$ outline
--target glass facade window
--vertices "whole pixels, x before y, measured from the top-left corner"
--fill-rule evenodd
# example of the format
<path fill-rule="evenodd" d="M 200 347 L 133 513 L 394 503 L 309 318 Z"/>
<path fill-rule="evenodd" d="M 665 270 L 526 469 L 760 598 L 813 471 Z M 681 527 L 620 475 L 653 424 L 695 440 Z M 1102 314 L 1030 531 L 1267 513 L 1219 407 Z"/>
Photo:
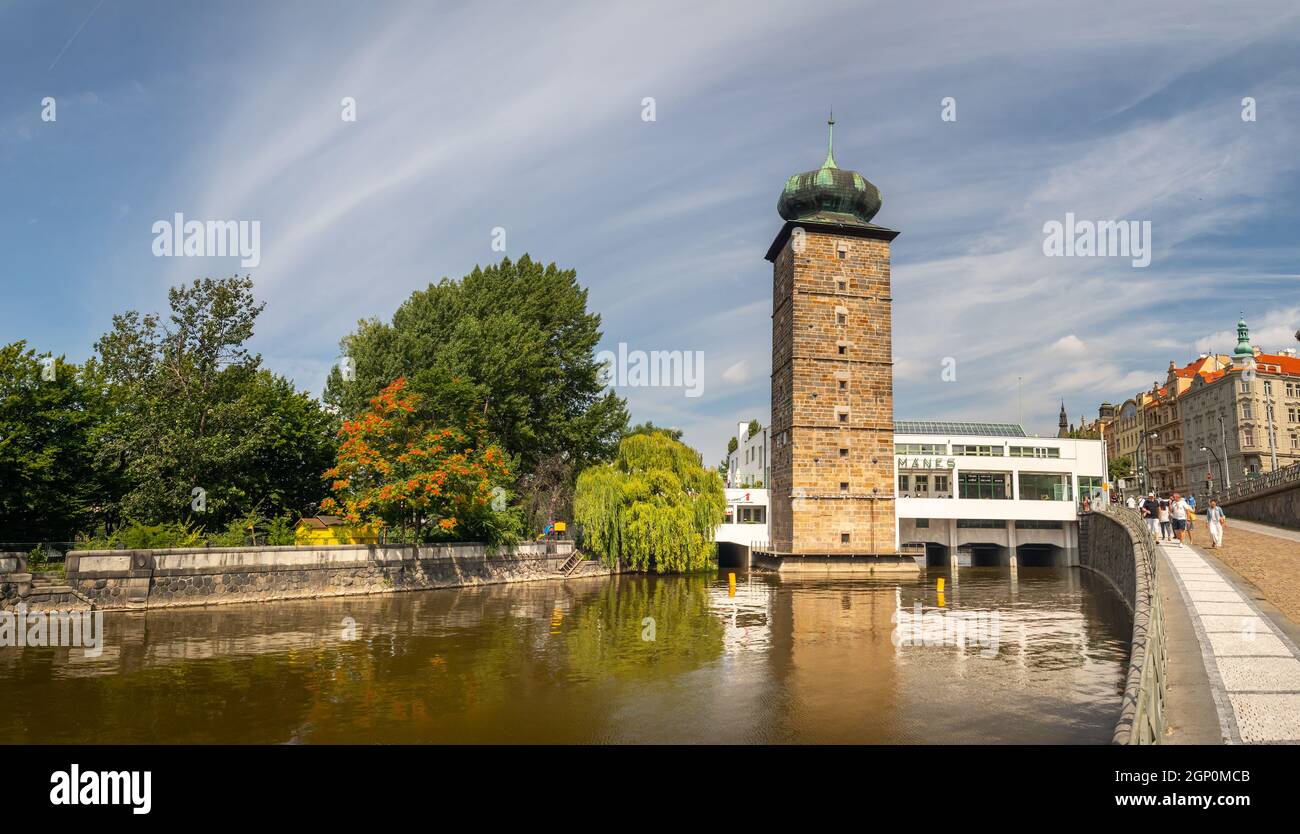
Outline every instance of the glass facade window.
<path fill-rule="evenodd" d="M 1057 447 L 1040 447 L 1018 446 L 1011 446 L 1009 452 L 1010 456 L 1015 457 L 1048 458 L 1060 458 L 1060 449 Z"/>
<path fill-rule="evenodd" d="M 997 519 L 957 519 L 957 527 L 961 529 L 1005 529 L 1007 523 L 1003 520 Z"/>
<path fill-rule="evenodd" d="M 1078 476 L 1078 485 L 1080 498 L 1085 497 L 1090 497 L 1101 492 L 1104 480 L 1101 476 Z"/>
<path fill-rule="evenodd" d="M 766 524 L 766 507 L 762 506 L 739 506 L 739 521 L 743 524 Z"/>
<path fill-rule="evenodd" d="M 958 477 L 958 483 L 959 499 L 1011 499 L 1009 487 L 1009 473 L 969 472 L 959 472 Z"/>
<path fill-rule="evenodd" d="M 929 493 L 929 475 L 914 475 L 914 486 L 918 497 L 927 497 Z"/>
<path fill-rule="evenodd" d="M 1004 451 L 1002 446 L 982 445 L 971 445 L 953 444 L 953 455 L 988 457 L 1000 457 L 1004 455 Z"/>
<path fill-rule="evenodd" d="M 943 497 L 948 497 L 950 494 L 950 483 L 949 476 L 945 475 L 934 475 L 934 492 Z"/>
<path fill-rule="evenodd" d="M 1016 529 L 1062 529 L 1064 524 L 1060 521 L 1034 520 L 1018 520 L 1014 522 Z"/>
<path fill-rule="evenodd" d="M 913 443 L 895 444 L 896 455 L 947 455 L 947 444 Z"/>
<path fill-rule="evenodd" d="M 906 494 L 910 489 L 910 476 L 905 474 L 901 474 L 897 477 L 899 482 L 898 489 L 901 494 Z"/>
<path fill-rule="evenodd" d="M 1050 500 L 1065 501 L 1072 500 L 1072 493 L 1069 474 L 1056 473 L 1050 474 L 1040 473 L 1019 473 L 1019 494 L 1021 500 Z"/>

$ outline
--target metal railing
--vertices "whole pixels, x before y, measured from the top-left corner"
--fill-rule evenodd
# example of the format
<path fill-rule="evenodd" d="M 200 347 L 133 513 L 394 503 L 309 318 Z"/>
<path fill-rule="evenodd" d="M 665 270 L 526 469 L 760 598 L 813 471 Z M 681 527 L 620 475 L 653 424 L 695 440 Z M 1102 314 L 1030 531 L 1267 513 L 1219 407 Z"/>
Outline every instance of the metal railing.
<path fill-rule="evenodd" d="M 1293 484 L 1300 484 L 1300 462 L 1273 471 L 1235 482 L 1230 488 L 1216 490 L 1211 496 L 1221 504 L 1249 497 Z"/>

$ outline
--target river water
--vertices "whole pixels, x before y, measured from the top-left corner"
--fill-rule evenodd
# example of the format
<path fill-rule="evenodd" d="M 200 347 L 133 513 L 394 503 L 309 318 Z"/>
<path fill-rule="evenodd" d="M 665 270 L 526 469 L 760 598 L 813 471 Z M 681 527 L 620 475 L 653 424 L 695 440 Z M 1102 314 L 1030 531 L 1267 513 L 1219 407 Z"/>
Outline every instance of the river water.
<path fill-rule="evenodd" d="M 738 570 L 733 597 L 726 572 L 685 577 L 619 576 L 357 597 L 105 614 L 105 646 L 97 658 L 75 648 L 0 648 L 0 743 L 108 742 L 229 743 L 625 743 L 629 742 L 1108 743 L 1118 711 L 1128 652 L 1130 617 L 1114 592 L 1089 573 L 1069 568 L 963 568 L 958 576 L 932 569 L 918 578 L 792 580 Z"/>

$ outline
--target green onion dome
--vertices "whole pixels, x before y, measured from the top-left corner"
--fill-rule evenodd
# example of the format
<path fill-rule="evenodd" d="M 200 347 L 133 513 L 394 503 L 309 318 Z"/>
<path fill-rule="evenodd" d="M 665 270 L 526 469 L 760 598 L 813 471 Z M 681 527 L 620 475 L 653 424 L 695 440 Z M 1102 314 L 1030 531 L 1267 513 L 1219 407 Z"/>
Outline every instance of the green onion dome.
<path fill-rule="evenodd" d="M 793 175 L 788 180 L 778 200 L 778 214 L 787 221 L 820 221 L 860 225 L 869 223 L 881 208 L 882 200 L 879 190 L 858 172 L 838 168 L 833 157 L 833 132 L 828 144 L 828 154 L 822 166 L 816 170 Z M 834 122 L 833 117 L 827 120 L 832 132 Z"/>

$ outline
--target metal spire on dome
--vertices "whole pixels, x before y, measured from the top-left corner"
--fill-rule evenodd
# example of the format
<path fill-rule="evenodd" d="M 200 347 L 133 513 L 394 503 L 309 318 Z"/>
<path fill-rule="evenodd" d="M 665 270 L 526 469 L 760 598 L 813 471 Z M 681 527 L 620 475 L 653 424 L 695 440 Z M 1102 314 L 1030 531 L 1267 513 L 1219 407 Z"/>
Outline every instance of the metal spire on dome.
<path fill-rule="evenodd" d="M 828 126 L 828 154 L 822 168 L 837 168 L 833 155 L 833 126 L 835 122 L 832 108 L 827 122 Z"/>

